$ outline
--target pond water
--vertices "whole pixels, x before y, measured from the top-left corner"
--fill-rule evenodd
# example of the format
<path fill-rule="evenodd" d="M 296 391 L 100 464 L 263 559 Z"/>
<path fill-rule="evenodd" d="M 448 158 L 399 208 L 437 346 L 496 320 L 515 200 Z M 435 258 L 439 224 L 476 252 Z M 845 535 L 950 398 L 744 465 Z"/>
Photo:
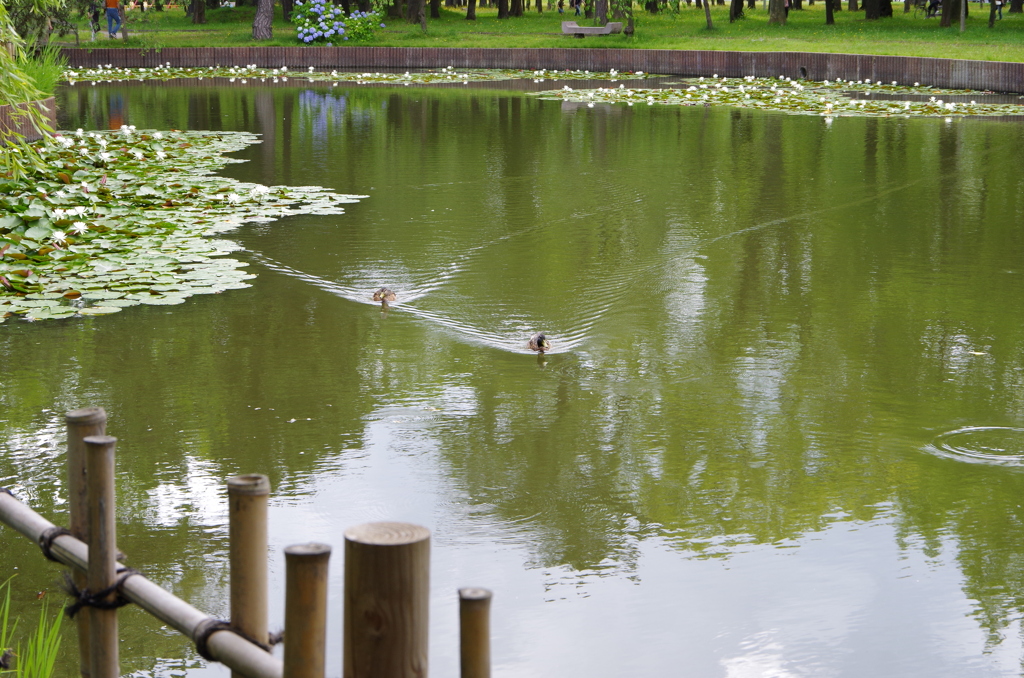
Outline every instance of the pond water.
<path fill-rule="evenodd" d="M 421 523 L 433 531 L 431 665 L 435 677 L 458 673 L 456 588 L 469 585 L 493 588 L 493 656 L 496 676 L 951 677 L 1021 675 L 1024 586 L 1024 125 L 994 120 L 824 118 L 702 107 L 579 105 L 537 99 L 508 84 L 443 87 L 86 84 L 61 91 L 61 127 L 249 130 L 264 136 L 224 173 L 263 184 L 318 185 L 366 197 L 339 216 L 293 217 L 232 232 L 256 277 L 252 288 L 192 298 L 178 307 L 133 307 L 113 316 L 0 326 L 0 480 L 52 519 L 64 523 L 63 412 L 86 404 L 105 407 L 118 442 L 119 542 L 131 564 L 206 611 L 226 615 L 226 477 L 244 471 L 271 476 L 272 629 L 282 626 L 283 546 L 311 540 L 332 543 L 329 675 L 340 675 L 342 530 L 361 522 L 390 519 Z M 228 675 L 198 658 L 184 639 L 128 607 L 122 611 L 122 669 L 137 676 Z M 0 531 L 1 577 L 16 571 L 16 609 L 35 615 L 37 590 L 57 603 L 56 572 L 26 540 L 4 528 Z M 525 348 L 532 332 L 547 332 L 554 350 L 540 359 Z M 387 314 L 369 296 L 383 284 L 400 295 Z M 71 635 L 61 675 L 71 675 Z"/>

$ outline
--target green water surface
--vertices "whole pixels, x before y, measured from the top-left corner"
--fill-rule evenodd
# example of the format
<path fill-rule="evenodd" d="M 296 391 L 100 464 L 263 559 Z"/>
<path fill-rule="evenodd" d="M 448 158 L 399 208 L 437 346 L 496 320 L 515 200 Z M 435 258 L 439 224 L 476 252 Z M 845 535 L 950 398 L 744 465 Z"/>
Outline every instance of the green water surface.
<path fill-rule="evenodd" d="M 587 106 L 538 99 L 507 85 L 436 87 L 289 84 L 77 85 L 60 92 L 62 127 L 249 130 L 264 135 L 226 174 L 266 184 L 317 185 L 367 197 L 340 216 L 296 217 L 231 232 L 257 276 L 251 289 L 194 297 L 179 307 L 132 307 L 114 316 L 0 325 L 0 481 L 56 522 L 64 523 L 63 413 L 78 406 L 103 405 L 118 443 L 119 543 L 132 565 L 205 611 L 227 615 L 226 477 L 247 471 L 271 477 L 271 627 L 283 624 L 283 546 L 313 540 L 333 544 L 328 675 L 340 675 L 342 532 L 372 520 L 411 520 L 433 530 L 431 671 L 436 677 L 458 674 L 456 587 L 493 588 L 493 658 L 496 677 L 590 678 L 635 676 L 928 678 L 1021 675 L 1024 575 L 1024 125 L 1000 120 L 824 118 L 703 107 Z M 184 639 L 129 607 L 122 611 L 122 670 L 134 676 L 228 675 L 200 660 Z M 0 528 L 0 578 L 15 572 L 15 608 L 31 618 L 39 591 L 58 602 L 57 572 L 26 539 Z M 554 350 L 539 359 L 525 345 L 535 330 L 548 334 Z M 385 313 L 369 297 L 382 284 L 396 290 L 399 300 Z M 72 675 L 74 641 L 68 633 L 63 675 Z"/>

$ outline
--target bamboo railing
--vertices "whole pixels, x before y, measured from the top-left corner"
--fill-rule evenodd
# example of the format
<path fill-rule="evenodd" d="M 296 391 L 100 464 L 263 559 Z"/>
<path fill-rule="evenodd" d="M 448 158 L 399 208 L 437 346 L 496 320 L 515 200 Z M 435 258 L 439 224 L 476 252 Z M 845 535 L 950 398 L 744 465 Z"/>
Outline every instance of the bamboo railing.
<path fill-rule="evenodd" d="M 0 487 L 0 521 L 41 546 L 44 556 L 71 567 L 78 600 L 67 609 L 78 618 L 80 673 L 85 678 L 115 678 L 119 677 L 117 606 L 133 603 L 194 642 L 201 657 L 225 664 L 237 678 L 324 678 L 326 639 L 328 563 L 332 547 L 316 543 L 287 546 L 284 551 L 286 560 L 284 662 L 272 654 L 273 640 L 267 632 L 267 502 L 271 486 L 266 476 L 252 474 L 228 478 L 231 621 L 213 618 L 117 561 L 114 474 L 116 439 L 105 434 L 106 414 L 101 408 L 88 408 L 67 413 L 70 529 L 58 527 L 18 500 L 10 491 Z M 430 530 L 406 523 L 371 523 L 350 528 L 345 534 L 344 678 L 424 678 L 427 674 Z M 462 677 L 489 678 L 489 590 L 461 588 Z"/>

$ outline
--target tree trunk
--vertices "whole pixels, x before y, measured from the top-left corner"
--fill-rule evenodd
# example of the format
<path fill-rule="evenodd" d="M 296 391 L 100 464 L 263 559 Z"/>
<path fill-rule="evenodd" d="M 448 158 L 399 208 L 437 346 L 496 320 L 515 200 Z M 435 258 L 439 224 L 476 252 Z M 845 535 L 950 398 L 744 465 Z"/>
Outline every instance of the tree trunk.
<path fill-rule="evenodd" d="M 511 0 L 510 8 L 509 12 L 510 16 L 515 17 L 521 17 L 523 14 L 523 4 L 524 0 Z"/>
<path fill-rule="evenodd" d="M 863 7 L 866 20 L 876 20 L 880 18 L 880 0 L 863 0 Z"/>
<path fill-rule="evenodd" d="M 892 0 L 879 0 L 879 16 L 882 18 L 891 18 L 893 14 Z"/>
<path fill-rule="evenodd" d="M 803 10 L 802 1 L 803 0 L 791 0 L 791 9 L 798 10 Z"/>
<path fill-rule="evenodd" d="M 713 26 L 712 21 L 710 10 L 710 0 L 704 0 L 704 10 L 706 19 L 707 27 L 709 31 L 713 30 Z"/>
<path fill-rule="evenodd" d="M 205 24 L 206 22 L 205 12 L 206 8 L 206 0 L 195 0 L 192 21 L 193 24 Z"/>
<path fill-rule="evenodd" d="M 747 9 L 751 9 L 752 10 L 756 9 L 756 0 L 747 0 Z"/>
<path fill-rule="evenodd" d="M 835 3 L 831 0 L 825 0 L 826 10 L 826 25 L 834 25 L 834 13 L 833 9 Z"/>
<path fill-rule="evenodd" d="M 1011 0 L 1010 3 L 1009 13 L 1024 13 L 1024 0 Z"/>
<path fill-rule="evenodd" d="M 467 7 L 466 20 L 476 21 L 476 4 L 477 0 L 469 0 Z"/>
<path fill-rule="evenodd" d="M 393 0 L 392 4 L 388 5 L 387 10 L 387 17 L 393 19 L 398 19 L 403 17 L 402 6 L 402 0 Z M 349 8 L 345 6 L 348 4 L 348 0 L 342 0 L 342 5 L 347 17 L 350 13 Z"/>
<path fill-rule="evenodd" d="M 596 9 L 597 21 L 600 26 L 605 26 L 608 22 L 608 0 L 596 0 Z"/>
<path fill-rule="evenodd" d="M 768 25 L 776 24 L 781 25 L 786 25 L 785 4 L 784 6 L 785 0 L 769 0 L 769 5 L 768 10 L 769 14 Z"/>
<path fill-rule="evenodd" d="M 253 39 L 258 41 L 269 40 L 273 38 L 272 32 L 273 0 L 256 0 L 257 2 L 252 33 Z"/>
<path fill-rule="evenodd" d="M 695 0 L 696 6 L 698 8 L 702 8 L 703 4 L 702 0 Z M 656 13 L 656 4 L 655 2 L 655 6 L 653 10 L 652 10 L 648 7 L 649 11 L 651 11 L 651 13 Z M 648 5 L 652 3 L 647 3 Z"/>
<path fill-rule="evenodd" d="M 506 19 L 510 17 L 509 10 L 509 0 L 497 0 L 498 12 L 498 19 Z"/>
<path fill-rule="evenodd" d="M 988 25 L 989 28 L 993 28 L 995 24 L 996 18 L 996 5 L 995 0 L 990 0 L 990 11 Z"/>
<path fill-rule="evenodd" d="M 854 12 L 859 11 L 858 0 L 849 0 L 848 7 L 849 11 Z"/>
<path fill-rule="evenodd" d="M 904 0 L 904 13 L 909 13 L 911 9 L 913 0 Z"/>
<path fill-rule="evenodd" d="M 744 18 L 743 5 L 743 0 L 731 0 L 729 16 L 730 23 L 734 22 L 735 20 Z"/>
<path fill-rule="evenodd" d="M 423 25 L 426 21 L 425 6 L 425 0 L 409 0 L 408 5 L 408 20 L 410 23 Z"/>
<path fill-rule="evenodd" d="M 430 0 L 430 19 L 440 19 L 440 0 Z"/>
<path fill-rule="evenodd" d="M 947 28 L 951 26 L 953 16 L 958 15 L 958 3 L 953 0 L 943 0 L 941 7 L 940 27 Z"/>
<path fill-rule="evenodd" d="M 294 0 L 281 0 L 282 6 L 282 12 L 283 18 L 286 22 L 290 21 L 291 16 L 294 6 Z"/>
<path fill-rule="evenodd" d="M 542 14 L 543 12 L 542 0 L 536 0 L 535 4 L 538 14 Z M 549 1 L 549 6 L 550 4 L 550 0 Z"/>

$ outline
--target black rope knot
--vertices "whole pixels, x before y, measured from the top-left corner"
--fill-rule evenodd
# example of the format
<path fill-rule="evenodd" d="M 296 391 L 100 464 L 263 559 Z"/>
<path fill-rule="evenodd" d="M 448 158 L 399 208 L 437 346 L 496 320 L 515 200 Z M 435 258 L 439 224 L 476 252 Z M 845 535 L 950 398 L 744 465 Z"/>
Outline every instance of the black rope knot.
<path fill-rule="evenodd" d="M 269 643 L 260 642 L 233 626 L 229 622 L 212 617 L 208 617 L 196 626 L 194 632 L 194 640 L 198 654 L 208 661 L 218 661 L 210 654 L 209 639 L 216 631 L 229 631 L 267 652 L 271 651 L 273 645 L 283 642 L 284 632 L 273 633 L 269 634 Z"/>
<path fill-rule="evenodd" d="M 65 573 L 64 589 L 75 601 L 65 608 L 65 614 L 72 619 L 83 607 L 89 607 L 108 610 L 124 606 L 132 602 L 121 594 L 120 589 L 126 579 L 134 574 L 140 574 L 137 570 L 127 567 L 118 568 L 118 577 L 110 586 L 94 594 L 88 588 L 79 590 L 70 577 Z M 107 600 L 108 596 L 116 592 L 118 594 L 113 600 Z"/>
<path fill-rule="evenodd" d="M 70 531 L 63 527 L 57 526 L 52 526 L 41 533 L 38 540 L 38 544 L 44 556 L 49 560 L 56 562 L 60 562 L 53 554 L 51 550 L 55 539 L 60 536 L 67 535 L 71 535 Z"/>

